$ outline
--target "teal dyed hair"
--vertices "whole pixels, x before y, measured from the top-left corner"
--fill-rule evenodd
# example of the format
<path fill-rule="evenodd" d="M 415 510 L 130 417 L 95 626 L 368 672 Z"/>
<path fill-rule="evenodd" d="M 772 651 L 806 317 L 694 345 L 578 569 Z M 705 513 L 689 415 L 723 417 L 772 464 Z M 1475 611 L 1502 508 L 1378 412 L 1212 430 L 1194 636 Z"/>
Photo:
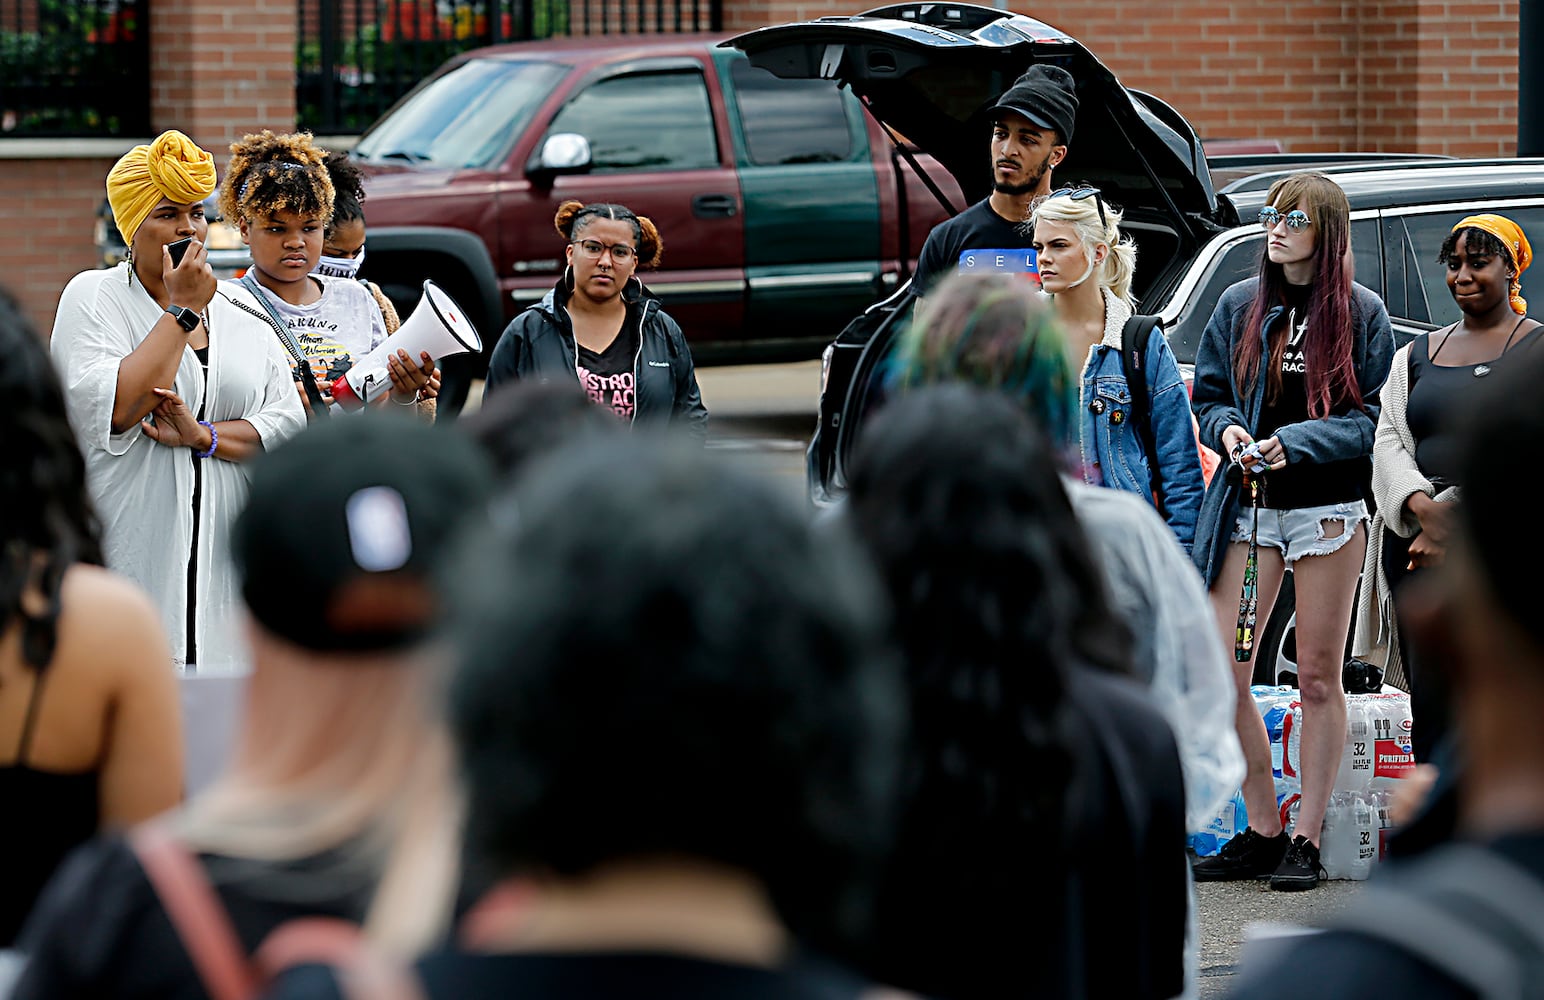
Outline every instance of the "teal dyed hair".
<path fill-rule="evenodd" d="M 1052 313 L 1031 281 L 1005 273 L 947 277 L 920 303 L 910 325 L 902 333 L 889 363 L 887 384 L 896 391 L 933 384 L 963 382 L 1004 393 L 1017 400 L 1057 446 L 1069 449 L 1075 444 L 1077 392 L 1075 373 L 1067 358 L 1064 339 Z"/>

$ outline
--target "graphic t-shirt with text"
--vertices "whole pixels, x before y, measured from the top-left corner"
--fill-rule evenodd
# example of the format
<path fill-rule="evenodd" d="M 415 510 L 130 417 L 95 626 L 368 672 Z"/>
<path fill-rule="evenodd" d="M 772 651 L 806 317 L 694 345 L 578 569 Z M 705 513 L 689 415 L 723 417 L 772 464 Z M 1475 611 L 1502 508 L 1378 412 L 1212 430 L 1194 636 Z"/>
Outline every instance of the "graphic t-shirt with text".
<path fill-rule="evenodd" d="M 636 407 L 635 364 L 638 345 L 636 332 L 631 322 L 624 322 L 622 329 L 606 349 L 598 353 L 579 345 L 576 373 L 583 388 L 592 401 L 610 410 L 621 419 L 631 421 Z"/>
<path fill-rule="evenodd" d="M 264 288 L 268 301 L 285 322 L 300 351 L 309 361 L 318 386 L 325 391 L 330 384 L 350 369 L 360 358 L 382 342 L 387 336 L 380 308 L 366 287 L 357 280 L 312 276 L 323 285 L 323 295 L 318 301 L 305 305 L 291 305 Z M 297 364 L 292 374 L 296 381 L 302 380 L 302 374 Z"/>
<path fill-rule="evenodd" d="M 1308 411 L 1306 341 L 1313 286 L 1288 285 L 1284 287 L 1286 311 L 1273 330 L 1272 345 L 1280 338 L 1279 393 L 1267 392 L 1259 420 L 1259 438 L 1274 435 L 1279 428 L 1310 419 Z M 1266 475 L 1263 506 L 1275 509 L 1299 509 L 1351 502 L 1364 498 L 1369 459 L 1363 458 L 1313 462 L 1293 462 Z M 1333 408 L 1334 413 L 1345 413 L 1351 406 L 1344 399 Z"/>
<path fill-rule="evenodd" d="M 1024 224 L 999 216 L 987 199 L 972 206 L 953 218 L 936 226 L 929 235 L 920 254 L 913 281 L 914 289 L 923 296 L 951 272 L 966 274 L 994 272 L 1011 274 L 1038 282 L 1037 253 L 1032 249 L 1033 235 Z"/>

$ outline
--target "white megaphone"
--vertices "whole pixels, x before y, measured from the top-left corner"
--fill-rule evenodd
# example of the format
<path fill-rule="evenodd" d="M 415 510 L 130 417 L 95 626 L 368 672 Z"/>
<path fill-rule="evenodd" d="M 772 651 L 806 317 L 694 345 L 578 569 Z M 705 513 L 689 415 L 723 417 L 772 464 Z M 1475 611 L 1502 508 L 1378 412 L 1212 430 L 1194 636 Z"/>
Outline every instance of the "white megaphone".
<path fill-rule="evenodd" d="M 423 351 L 437 360 L 462 353 L 482 351 L 480 338 L 465 314 L 448 295 L 430 280 L 424 280 L 422 298 L 409 317 L 395 332 L 360 359 L 347 372 L 332 383 L 330 391 L 335 403 L 345 409 L 356 409 L 392 388 L 386 362 L 400 350 L 404 350 L 416 365 Z"/>

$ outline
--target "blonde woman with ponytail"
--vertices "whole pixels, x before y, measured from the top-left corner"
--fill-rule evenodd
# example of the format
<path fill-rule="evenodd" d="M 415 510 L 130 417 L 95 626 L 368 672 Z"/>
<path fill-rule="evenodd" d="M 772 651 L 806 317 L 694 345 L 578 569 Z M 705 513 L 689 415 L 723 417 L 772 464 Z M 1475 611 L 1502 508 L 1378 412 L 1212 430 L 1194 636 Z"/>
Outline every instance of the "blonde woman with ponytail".
<path fill-rule="evenodd" d="M 1078 435 L 1082 476 L 1087 482 L 1139 494 L 1156 505 L 1182 546 L 1190 548 L 1205 487 L 1185 384 L 1161 327 L 1136 315 L 1131 289 L 1136 259 L 1136 244 L 1120 233 L 1121 212 L 1105 202 L 1097 188 L 1086 186 L 1056 190 L 1036 205 L 1030 221 L 1043 291 L 1047 293 L 1061 326 L 1072 365 L 1080 371 Z M 1129 386 L 1127 371 L 1143 376 L 1145 386 Z"/>
<path fill-rule="evenodd" d="M 702 402 L 691 354 L 682 330 L 636 272 L 659 265 L 664 243 L 652 221 L 619 204 L 569 201 L 559 206 L 553 224 L 565 244 L 566 266 L 554 288 L 510 322 L 491 355 L 484 393 L 490 397 L 522 379 L 552 382 L 571 377 L 592 401 L 632 426 L 661 427 L 704 440 L 709 416 Z"/>

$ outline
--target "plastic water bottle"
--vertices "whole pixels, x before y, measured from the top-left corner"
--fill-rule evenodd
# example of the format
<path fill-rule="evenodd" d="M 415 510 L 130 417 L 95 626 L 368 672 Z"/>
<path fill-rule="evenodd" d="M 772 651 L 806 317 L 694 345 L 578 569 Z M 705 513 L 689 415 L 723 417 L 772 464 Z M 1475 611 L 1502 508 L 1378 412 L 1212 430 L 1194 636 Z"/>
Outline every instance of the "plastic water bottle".
<path fill-rule="evenodd" d="M 1372 727 L 1366 695 L 1347 696 L 1347 732 L 1341 759 L 1334 786 L 1334 790 L 1364 793 L 1370 790 L 1373 774 L 1374 745 L 1371 737 Z"/>
<path fill-rule="evenodd" d="M 1289 705 L 1282 722 L 1282 730 L 1281 784 L 1284 790 L 1298 790 L 1301 785 L 1301 759 L 1300 755 L 1302 718 L 1302 707 L 1299 700 L 1294 699 Z"/>
<path fill-rule="evenodd" d="M 1191 835 L 1188 840 L 1197 857 L 1208 857 L 1216 854 L 1230 840 L 1248 826 L 1247 813 L 1241 790 L 1223 804 L 1218 813 L 1203 829 Z"/>
<path fill-rule="evenodd" d="M 1372 726 L 1369 712 L 1365 703 L 1348 698 L 1346 730 L 1333 790 L 1365 792 L 1370 789 L 1373 776 L 1374 743 L 1371 738 Z M 1301 787 L 1302 705 L 1298 702 L 1293 702 L 1290 714 L 1283 721 L 1283 741 L 1282 780 L 1294 789 Z"/>
<path fill-rule="evenodd" d="M 1355 833 L 1354 846 L 1355 855 L 1350 864 L 1349 877 L 1358 881 L 1368 878 L 1374 865 L 1378 860 L 1380 833 L 1378 814 L 1371 799 L 1357 793 L 1351 799 L 1351 825 Z"/>
<path fill-rule="evenodd" d="M 1376 860 L 1380 862 L 1387 857 L 1387 842 L 1394 826 L 1390 813 L 1390 804 L 1393 792 L 1387 787 L 1375 787 L 1370 794 L 1370 799 L 1374 812 L 1375 823 L 1377 827 L 1376 844 Z"/>
<path fill-rule="evenodd" d="M 1376 813 L 1369 799 L 1357 792 L 1335 792 L 1326 811 L 1321 836 L 1321 860 L 1330 879 L 1362 880 L 1367 878 L 1376 859 L 1378 834 Z"/>
<path fill-rule="evenodd" d="M 1399 692 L 1368 696 L 1368 702 L 1374 749 L 1374 761 L 1373 776 L 1382 783 L 1407 778 L 1415 769 L 1412 740 L 1413 724 L 1409 695 Z"/>
<path fill-rule="evenodd" d="M 1260 710 L 1270 743 L 1273 776 L 1279 784 L 1283 776 L 1282 765 L 1284 748 L 1282 740 L 1283 724 L 1293 702 L 1297 700 L 1297 690 L 1285 686 L 1273 687 L 1260 685 L 1251 688 L 1257 708 Z"/>
<path fill-rule="evenodd" d="M 1348 798 L 1347 793 L 1335 792 L 1331 796 L 1325 810 L 1319 841 L 1320 858 L 1329 879 L 1347 879 L 1353 853 L 1351 840 L 1352 836 Z"/>

